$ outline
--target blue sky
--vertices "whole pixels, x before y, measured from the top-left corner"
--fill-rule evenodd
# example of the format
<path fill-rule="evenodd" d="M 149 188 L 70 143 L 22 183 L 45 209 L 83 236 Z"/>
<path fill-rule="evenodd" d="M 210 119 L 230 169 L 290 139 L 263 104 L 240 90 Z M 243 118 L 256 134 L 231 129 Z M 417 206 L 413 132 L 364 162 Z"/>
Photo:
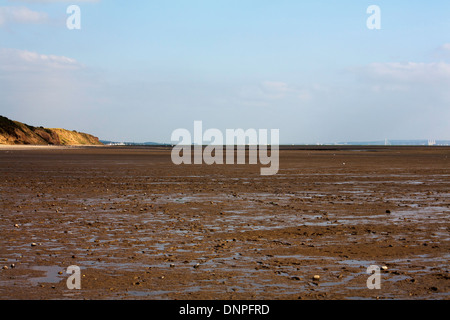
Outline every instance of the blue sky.
<path fill-rule="evenodd" d="M 202 120 L 204 128 L 251 128 L 280 129 L 280 143 L 320 143 L 393 139 L 450 139 L 450 35 L 450 1 L 304 1 L 294 0 L 276 1 L 260 0 L 128 1 L 0 0 L 0 114 L 30 124 L 74 129 L 91 133 L 105 140 L 169 142 L 172 131 L 178 128 L 192 129 L 194 120 Z M 81 8 L 81 30 L 69 30 L 66 26 L 66 7 L 75 3 Z M 366 11 L 371 4 L 381 8 L 381 30 L 369 30 L 365 24 L 370 15 Z"/>

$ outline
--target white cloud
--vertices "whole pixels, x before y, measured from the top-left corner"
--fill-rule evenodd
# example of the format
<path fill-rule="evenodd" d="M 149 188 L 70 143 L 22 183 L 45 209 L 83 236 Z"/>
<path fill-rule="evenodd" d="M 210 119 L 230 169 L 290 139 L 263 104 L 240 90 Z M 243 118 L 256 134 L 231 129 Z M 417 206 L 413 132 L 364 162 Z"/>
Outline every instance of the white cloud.
<path fill-rule="evenodd" d="M 42 12 L 34 11 L 29 8 L 25 6 L 0 6 L 0 27 L 7 26 L 5 25 L 18 23 L 23 24 L 38 24 L 45 23 L 49 21 L 49 17 L 46 12 Z M 9 2 L 15 3 L 36 4 L 51 4 L 64 3 L 68 4 L 87 3 L 97 3 L 102 0 L 10 0 Z"/>
<path fill-rule="evenodd" d="M 443 45 L 439 48 L 445 51 L 450 52 L 450 43 L 447 43 Z"/>
<path fill-rule="evenodd" d="M 70 117 L 69 112 L 87 107 L 84 102 L 85 89 L 89 82 L 84 66 L 74 59 L 68 57 L 43 54 L 24 50 L 12 49 L 0 49 L 0 113 L 20 120 L 22 114 L 27 118 L 23 120 L 33 123 L 49 120 L 58 115 L 63 118 L 65 114 Z"/>
<path fill-rule="evenodd" d="M 10 0 L 8 1 L 13 2 L 27 3 L 36 4 L 55 3 L 78 3 L 87 2 L 96 3 L 102 1 L 100 0 Z"/>
<path fill-rule="evenodd" d="M 360 81 L 371 84 L 376 91 L 382 90 L 393 91 L 425 90 L 434 88 L 440 90 L 443 86 L 447 87 L 450 83 L 450 64 L 442 62 L 424 63 L 414 63 L 416 62 L 400 63 L 395 62 L 393 63 L 373 63 L 363 67 L 355 68 L 351 70 L 357 76 Z"/>
<path fill-rule="evenodd" d="M 447 60 L 450 59 L 450 43 L 446 43 L 436 49 L 433 53 L 433 57 L 439 59 Z"/>
<path fill-rule="evenodd" d="M 3 48 L 4 49 L 0 49 L 0 70 L 12 72 L 27 71 L 39 71 L 75 70 L 84 67 L 74 59 L 68 57 L 62 56 L 39 54 L 39 53 L 23 50 Z"/>
<path fill-rule="evenodd" d="M 302 86 L 292 85 L 285 82 L 273 81 L 265 81 L 257 85 L 252 85 L 244 86 L 239 90 L 238 96 L 241 101 L 242 105 L 249 106 L 268 106 L 274 103 L 281 101 L 304 102 L 312 98 L 312 88 L 306 88 Z"/>
<path fill-rule="evenodd" d="M 0 27 L 10 23 L 43 23 L 47 21 L 48 17 L 47 13 L 34 11 L 26 7 L 22 6 L 18 7 L 9 6 L 0 7 Z"/>

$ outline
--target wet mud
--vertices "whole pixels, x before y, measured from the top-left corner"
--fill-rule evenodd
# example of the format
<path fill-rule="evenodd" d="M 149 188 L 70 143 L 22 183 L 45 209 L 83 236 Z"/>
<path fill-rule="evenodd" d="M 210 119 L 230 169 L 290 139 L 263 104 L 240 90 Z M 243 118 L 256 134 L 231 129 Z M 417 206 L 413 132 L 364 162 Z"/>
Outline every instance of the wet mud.
<path fill-rule="evenodd" d="M 280 170 L 276 176 L 260 176 L 260 165 L 173 165 L 168 147 L 27 148 L 0 148 L 0 299 L 408 299 L 449 299 L 450 289 L 449 259 L 450 255 L 450 147 L 351 147 L 283 148 L 280 152 Z M 367 289 L 367 268 L 373 264 L 381 268 L 381 289 Z M 69 290 L 67 268 L 72 265 L 81 267 L 81 290 Z"/>

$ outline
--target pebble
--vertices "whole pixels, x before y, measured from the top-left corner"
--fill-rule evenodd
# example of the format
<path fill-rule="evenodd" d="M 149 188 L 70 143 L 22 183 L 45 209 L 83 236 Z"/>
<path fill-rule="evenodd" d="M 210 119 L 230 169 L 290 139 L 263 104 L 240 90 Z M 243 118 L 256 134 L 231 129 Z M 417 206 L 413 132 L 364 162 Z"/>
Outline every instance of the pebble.
<path fill-rule="evenodd" d="M 19 225 L 17 224 L 14 225 L 15 228 L 19 228 Z"/>
<path fill-rule="evenodd" d="M 8 266 L 3 266 L 3 268 L 1 269 L 7 270 L 8 268 Z"/>
<path fill-rule="evenodd" d="M 381 269 L 385 271 L 389 268 L 386 266 L 382 266 Z"/>
<path fill-rule="evenodd" d="M 38 245 L 35 243 L 31 243 L 32 248 L 33 247 Z"/>
<path fill-rule="evenodd" d="M 318 275 L 314 275 L 313 278 L 314 281 L 316 281 L 320 280 L 320 276 Z"/>

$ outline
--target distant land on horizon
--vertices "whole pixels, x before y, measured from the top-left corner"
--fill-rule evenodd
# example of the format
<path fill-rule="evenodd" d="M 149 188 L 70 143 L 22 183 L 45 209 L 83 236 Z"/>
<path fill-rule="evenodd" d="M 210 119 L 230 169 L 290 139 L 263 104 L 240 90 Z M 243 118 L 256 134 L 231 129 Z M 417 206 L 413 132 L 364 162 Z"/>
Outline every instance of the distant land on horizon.
<path fill-rule="evenodd" d="M 300 146 L 340 146 L 338 145 L 347 146 L 450 146 L 450 140 L 435 140 L 418 139 L 414 140 L 400 140 L 366 141 L 360 141 L 362 142 L 354 141 L 347 142 L 329 143 L 310 143 L 288 144 L 279 144 L 282 145 L 289 146 L 293 146 L 297 145 Z M 172 143 L 146 142 L 119 142 L 104 140 L 100 140 L 104 145 L 127 146 L 170 146 L 175 145 Z"/>
<path fill-rule="evenodd" d="M 53 129 L 45 128 L 41 126 L 37 127 L 12 120 L 0 115 L 0 144 L 7 145 L 59 145 L 63 146 L 74 145 L 99 145 L 122 146 L 171 146 L 175 144 L 171 143 L 147 142 L 121 142 L 105 140 L 101 140 L 95 136 L 85 133 L 56 128 Z M 377 141 L 355 141 L 327 143 L 307 143 L 279 144 L 286 146 L 379 146 L 450 146 L 450 140 L 430 140 L 422 139 L 400 140 L 392 140 L 386 139 Z"/>
<path fill-rule="evenodd" d="M 396 146 L 425 146 L 450 146 L 450 140 L 437 140 L 414 139 L 410 140 L 392 140 L 376 141 L 354 142 L 349 142 L 335 143 L 331 145 L 366 145 L 383 146 L 387 146 L 391 145 Z"/>
<path fill-rule="evenodd" d="M 120 145 L 129 146 L 155 146 L 170 145 L 165 143 L 149 142 L 141 142 L 143 143 L 137 142 L 120 142 L 105 140 L 99 140 L 105 145 L 109 145 L 122 146 Z"/>

